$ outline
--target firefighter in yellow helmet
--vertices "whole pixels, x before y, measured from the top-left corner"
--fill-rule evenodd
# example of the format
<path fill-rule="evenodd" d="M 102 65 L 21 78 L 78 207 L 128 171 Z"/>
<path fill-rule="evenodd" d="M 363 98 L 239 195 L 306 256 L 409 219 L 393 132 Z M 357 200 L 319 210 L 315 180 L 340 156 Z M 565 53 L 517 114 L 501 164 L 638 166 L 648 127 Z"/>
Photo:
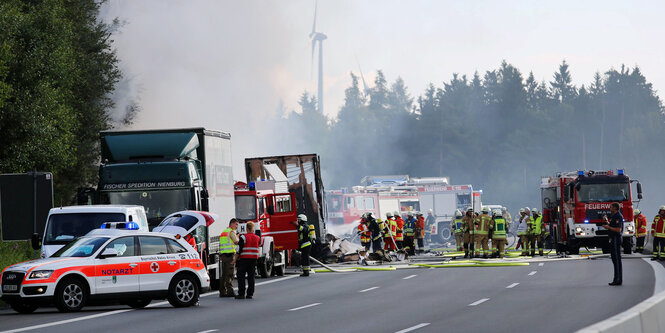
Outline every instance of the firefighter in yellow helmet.
<path fill-rule="evenodd" d="M 475 224 L 475 236 L 474 234 L 475 242 L 475 256 L 478 257 L 488 258 L 490 253 L 488 244 L 489 242 L 488 235 L 489 237 L 489 227 L 491 219 L 489 207 L 483 207 L 481 211 L 482 214 L 476 219 Z"/>
<path fill-rule="evenodd" d="M 472 206 L 466 209 L 466 213 L 462 219 L 463 245 L 464 251 L 465 253 L 464 258 L 473 257 L 474 253 L 474 234 L 475 228 L 474 219 L 474 212 Z"/>
<path fill-rule="evenodd" d="M 454 219 L 451 222 L 450 228 L 454 233 L 457 249 L 457 251 L 463 251 L 463 239 L 464 235 L 462 226 L 463 224 L 463 215 L 460 209 L 456 210 Z"/>
<path fill-rule="evenodd" d="M 490 222 L 490 226 L 489 228 L 492 232 L 492 257 L 496 257 L 503 258 L 507 236 L 506 235 L 507 225 L 506 220 L 502 217 L 503 214 L 501 210 L 498 209 L 493 212 L 494 216 Z"/>

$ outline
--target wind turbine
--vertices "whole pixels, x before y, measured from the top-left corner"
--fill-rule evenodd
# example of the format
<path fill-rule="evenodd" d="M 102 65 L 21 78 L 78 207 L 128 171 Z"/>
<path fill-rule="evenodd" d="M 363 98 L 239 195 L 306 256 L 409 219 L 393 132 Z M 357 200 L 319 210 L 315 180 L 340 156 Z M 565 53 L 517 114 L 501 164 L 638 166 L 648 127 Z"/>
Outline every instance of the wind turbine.
<path fill-rule="evenodd" d="M 314 59 L 314 54 L 317 42 L 319 47 L 318 74 L 318 110 L 323 114 L 323 54 L 322 50 L 323 42 L 328 37 L 324 34 L 316 31 L 316 20 L 317 8 L 318 2 L 315 2 L 315 10 L 312 31 L 309 35 L 311 39 L 312 43 L 312 64 Z"/>

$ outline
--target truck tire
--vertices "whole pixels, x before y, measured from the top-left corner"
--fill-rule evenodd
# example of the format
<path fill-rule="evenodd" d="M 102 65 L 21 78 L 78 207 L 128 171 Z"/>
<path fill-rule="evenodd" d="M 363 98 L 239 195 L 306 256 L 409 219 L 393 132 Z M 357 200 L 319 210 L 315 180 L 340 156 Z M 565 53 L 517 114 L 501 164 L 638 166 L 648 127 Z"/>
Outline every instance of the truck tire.
<path fill-rule="evenodd" d="M 259 274 L 262 278 L 266 278 L 271 276 L 272 274 L 273 269 L 274 265 L 274 252 L 272 247 L 271 246 L 270 255 L 270 259 L 266 260 L 266 258 L 259 258 L 258 263 L 257 261 L 257 266 Z"/>
<path fill-rule="evenodd" d="M 187 307 L 196 304 L 199 298 L 199 289 L 193 277 L 188 274 L 177 274 L 172 280 L 169 287 L 167 299 L 170 304 L 175 307 Z"/>
<path fill-rule="evenodd" d="M 86 285 L 79 278 L 66 278 L 58 284 L 54 293 L 54 303 L 60 312 L 76 312 L 81 310 L 87 301 L 88 293 Z"/>
<path fill-rule="evenodd" d="M 632 238 L 624 237 L 622 240 L 622 245 L 624 250 L 624 254 L 628 255 L 631 254 L 632 254 L 632 248 L 633 244 L 632 242 Z"/>
<path fill-rule="evenodd" d="M 451 230 L 447 227 L 443 227 L 443 224 L 441 223 L 440 222 L 437 228 L 438 230 L 438 236 L 441 240 L 441 243 L 445 243 L 449 241 L 451 239 L 452 235 L 452 234 Z"/>
<path fill-rule="evenodd" d="M 567 242 L 567 249 L 569 254 L 575 255 L 579 254 L 580 246 L 580 244 L 578 240 L 571 236 L 569 236 L 569 238 Z"/>

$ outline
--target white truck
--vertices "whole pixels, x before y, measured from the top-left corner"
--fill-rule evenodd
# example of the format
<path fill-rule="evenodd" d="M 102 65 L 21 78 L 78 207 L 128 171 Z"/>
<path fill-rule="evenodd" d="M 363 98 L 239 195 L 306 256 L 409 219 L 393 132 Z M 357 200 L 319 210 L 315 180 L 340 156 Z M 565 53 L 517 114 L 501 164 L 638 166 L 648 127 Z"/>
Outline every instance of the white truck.
<path fill-rule="evenodd" d="M 33 234 L 32 239 L 32 246 L 35 250 L 40 249 L 40 254 L 41 258 L 47 258 L 68 243 L 77 238 L 85 235 L 92 230 L 97 229 L 105 222 L 135 222 L 139 225 L 140 231 L 148 231 L 148 223 L 145 211 L 143 206 L 135 205 L 89 205 L 85 206 L 69 206 L 52 208 L 49 212 L 45 226 L 43 235 Z"/>
<path fill-rule="evenodd" d="M 480 210 L 480 199 L 474 200 L 476 193 L 479 197 L 480 192 L 474 192 L 471 185 L 450 185 L 428 184 L 417 184 L 420 201 L 420 207 L 426 219 L 431 208 L 435 223 L 428 225 L 432 242 L 444 243 L 451 240 L 452 233 L 450 227 L 450 223 L 454 217 L 456 209 L 463 211 L 468 207 L 474 206 L 474 210 Z"/>

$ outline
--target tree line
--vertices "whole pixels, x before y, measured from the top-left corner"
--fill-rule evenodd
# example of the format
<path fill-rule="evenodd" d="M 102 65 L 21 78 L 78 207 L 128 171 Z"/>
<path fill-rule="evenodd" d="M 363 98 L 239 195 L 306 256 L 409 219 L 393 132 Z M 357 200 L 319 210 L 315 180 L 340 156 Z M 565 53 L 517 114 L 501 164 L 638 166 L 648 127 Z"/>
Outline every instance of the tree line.
<path fill-rule="evenodd" d="M 596 73 L 590 83 L 579 86 L 573 85 L 568 63 L 563 61 L 549 81 L 537 81 L 531 71 L 526 75 L 504 60 L 498 68 L 469 76 L 456 74 L 440 85 L 431 84 L 417 97 L 412 96 L 401 77 L 389 84 L 382 71 L 378 71 L 373 84 L 367 87 L 363 79 L 351 73 L 351 84 L 345 91 L 345 99 L 335 119 L 330 119 L 318 112 L 314 95 L 304 92 L 299 102 L 300 110 L 290 112 L 279 119 L 279 130 L 295 133 L 302 146 L 320 153 L 327 189 L 357 185 L 363 175 L 408 174 L 412 176 L 450 176 L 452 184 L 471 184 L 484 191 L 483 202 L 503 204 L 515 209 L 526 205 L 539 206 L 539 181 L 541 176 L 549 176 L 559 171 L 592 170 L 624 168 L 629 175 L 651 181 L 653 185 L 645 184 L 645 194 L 665 195 L 657 190 L 660 168 L 665 159 L 661 152 L 665 139 L 663 107 L 661 100 L 638 67 L 623 66 Z"/>

